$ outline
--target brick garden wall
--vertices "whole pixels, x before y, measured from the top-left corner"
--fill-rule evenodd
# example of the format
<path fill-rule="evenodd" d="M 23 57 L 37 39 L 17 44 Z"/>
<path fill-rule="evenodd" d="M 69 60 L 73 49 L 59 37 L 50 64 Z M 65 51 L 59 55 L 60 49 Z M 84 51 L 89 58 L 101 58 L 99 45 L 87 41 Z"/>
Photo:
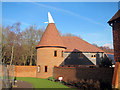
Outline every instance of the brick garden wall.
<path fill-rule="evenodd" d="M 77 68 L 73 67 L 55 67 L 54 70 L 54 76 L 56 79 L 60 76 L 64 77 L 63 78 L 63 80 L 67 82 L 68 81 L 78 81 L 82 79 L 87 79 L 100 80 L 104 82 L 112 84 L 112 80 L 114 69 L 112 68 L 102 68 L 96 67 L 92 68 L 88 67 L 75 67 Z"/>
<path fill-rule="evenodd" d="M 36 77 L 36 71 L 37 67 L 35 66 L 15 66 L 15 76 L 18 77 Z"/>

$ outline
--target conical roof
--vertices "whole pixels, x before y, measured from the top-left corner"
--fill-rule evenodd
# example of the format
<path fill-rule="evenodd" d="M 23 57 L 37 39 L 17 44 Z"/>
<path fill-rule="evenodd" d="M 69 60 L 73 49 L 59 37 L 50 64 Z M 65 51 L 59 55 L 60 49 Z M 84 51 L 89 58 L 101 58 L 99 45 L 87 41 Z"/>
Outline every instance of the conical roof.
<path fill-rule="evenodd" d="M 110 23 L 118 19 L 120 19 L 120 8 L 115 15 L 107 22 Z"/>
<path fill-rule="evenodd" d="M 55 23 L 49 23 L 40 41 L 37 47 L 37 48 L 42 47 L 61 47 L 65 48 L 64 44 L 63 43 L 62 39 L 55 25 Z"/>

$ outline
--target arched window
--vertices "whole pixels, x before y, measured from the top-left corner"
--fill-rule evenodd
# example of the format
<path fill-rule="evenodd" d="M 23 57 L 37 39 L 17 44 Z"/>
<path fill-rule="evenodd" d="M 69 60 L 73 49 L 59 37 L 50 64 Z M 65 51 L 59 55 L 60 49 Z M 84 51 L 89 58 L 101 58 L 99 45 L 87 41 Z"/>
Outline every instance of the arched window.
<path fill-rule="evenodd" d="M 38 65 L 38 72 L 40 72 L 40 65 Z"/>
<path fill-rule="evenodd" d="M 45 66 L 45 72 L 48 72 L 48 68 L 49 67 Z"/>
<path fill-rule="evenodd" d="M 93 58 L 95 58 L 97 56 L 94 54 L 90 56 Z"/>
<path fill-rule="evenodd" d="M 54 51 L 54 57 L 57 57 L 57 51 Z"/>
<path fill-rule="evenodd" d="M 90 56 L 93 57 L 93 55 Z"/>

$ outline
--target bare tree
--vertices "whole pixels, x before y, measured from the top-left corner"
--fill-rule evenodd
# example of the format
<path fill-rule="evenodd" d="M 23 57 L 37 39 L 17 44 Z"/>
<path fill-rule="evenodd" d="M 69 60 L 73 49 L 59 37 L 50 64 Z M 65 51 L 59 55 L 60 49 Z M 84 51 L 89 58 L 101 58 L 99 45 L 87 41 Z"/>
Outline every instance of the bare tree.
<path fill-rule="evenodd" d="M 16 23 L 11 26 L 3 27 L 2 30 L 3 31 L 2 34 L 2 62 L 8 64 L 13 65 L 11 64 L 20 65 L 36 65 L 36 54 L 37 56 L 36 47 L 37 45 L 40 40 L 41 37 L 44 31 L 43 29 L 40 29 L 35 26 L 29 26 L 31 27 L 24 29 L 26 30 L 21 30 L 20 27 L 20 23 Z M 23 32 L 20 32 L 21 31 Z"/>
<path fill-rule="evenodd" d="M 66 34 L 62 34 L 62 36 L 68 36 L 73 37 L 77 35 L 75 35 L 70 33 L 64 33 Z M 82 39 L 80 35 L 78 36 L 76 37 L 78 37 Z"/>

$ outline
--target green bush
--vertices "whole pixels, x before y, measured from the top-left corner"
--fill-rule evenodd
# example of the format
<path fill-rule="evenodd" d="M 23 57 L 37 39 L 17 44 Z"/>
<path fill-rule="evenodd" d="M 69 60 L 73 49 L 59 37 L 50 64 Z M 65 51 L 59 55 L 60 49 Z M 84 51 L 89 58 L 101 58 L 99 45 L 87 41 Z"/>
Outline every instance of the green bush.
<path fill-rule="evenodd" d="M 51 77 L 46 78 L 51 81 L 55 81 L 55 79 L 53 76 Z"/>

